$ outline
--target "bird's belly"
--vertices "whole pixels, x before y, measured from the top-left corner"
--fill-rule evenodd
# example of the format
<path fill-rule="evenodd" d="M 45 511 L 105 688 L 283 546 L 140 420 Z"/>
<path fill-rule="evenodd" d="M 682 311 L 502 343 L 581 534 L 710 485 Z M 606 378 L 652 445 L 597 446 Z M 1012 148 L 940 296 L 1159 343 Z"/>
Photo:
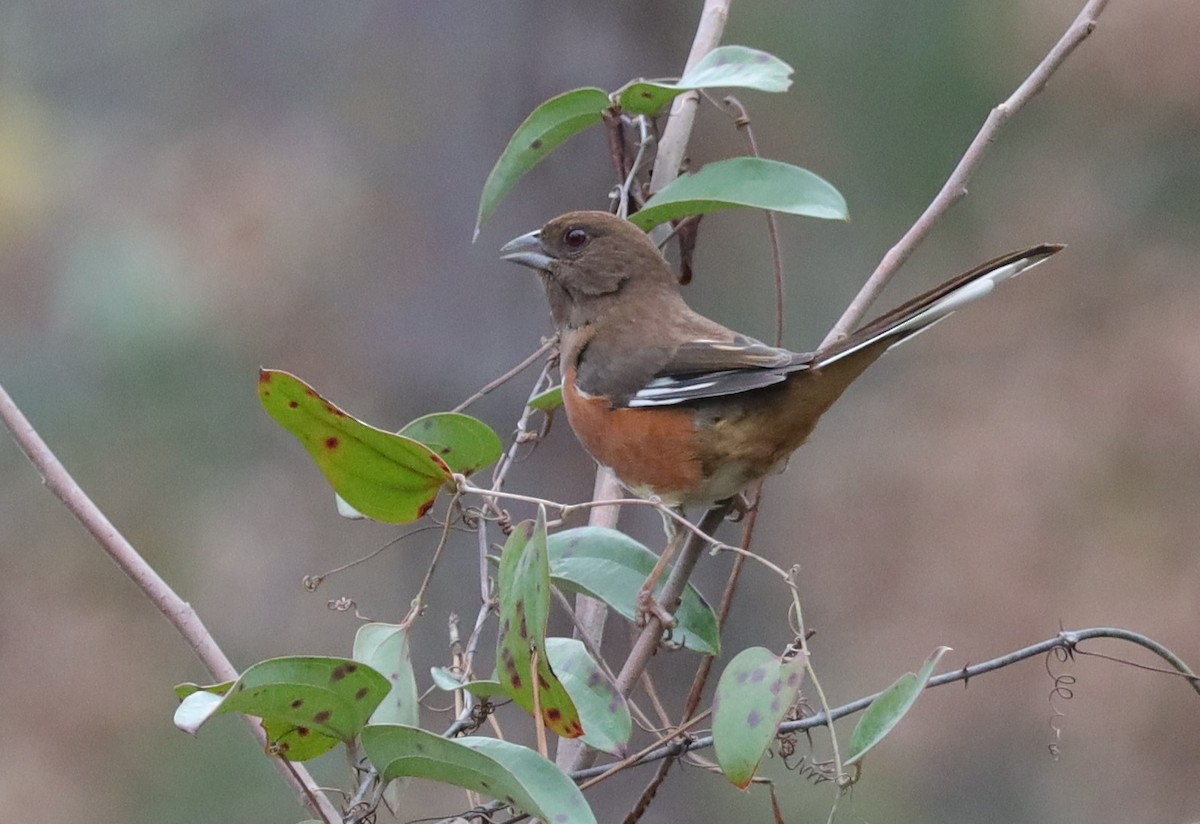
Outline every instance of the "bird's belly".
<path fill-rule="evenodd" d="M 695 422 L 692 410 L 684 408 L 663 408 L 645 409 L 613 408 L 603 399 L 565 390 L 564 401 L 569 421 L 578 439 L 597 462 L 613 470 L 624 486 L 642 496 L 656 496 L 666 504 L 677 505 L 690 502 L 706 481 L 701 463 L 696 453 Z"/>

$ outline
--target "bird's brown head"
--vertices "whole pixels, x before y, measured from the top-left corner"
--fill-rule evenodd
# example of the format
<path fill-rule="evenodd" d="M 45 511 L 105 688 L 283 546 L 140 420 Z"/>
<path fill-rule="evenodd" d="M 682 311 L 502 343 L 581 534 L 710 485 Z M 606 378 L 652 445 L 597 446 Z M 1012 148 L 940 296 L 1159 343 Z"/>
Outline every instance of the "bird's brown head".
<path fill-rule="evenodd" d="M 576 211 L 554 218 L 539 230 L 517 237 L 500 249 L 502 258 L 537 270 L 542 278 L 555 324 L 560 330 L 592 322 L 620 299 L 643 292 L 678 292 L 673 272 L 652 241 L 641 229 L 624 219 L 600 211 Z"/>

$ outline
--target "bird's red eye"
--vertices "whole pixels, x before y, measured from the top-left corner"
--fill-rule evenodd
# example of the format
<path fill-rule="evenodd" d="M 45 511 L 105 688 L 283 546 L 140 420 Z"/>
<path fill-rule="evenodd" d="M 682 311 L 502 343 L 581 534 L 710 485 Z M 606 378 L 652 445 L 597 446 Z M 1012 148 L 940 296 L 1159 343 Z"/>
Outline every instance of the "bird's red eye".
<path fill-rule="evenodd" d="M 588 239 L 588 235 L 586 231 L 580 228 L 572 228 L 567 231 L 564 236 L 564 240 L 567 245 L 573 248 L 580 248 Z"/>

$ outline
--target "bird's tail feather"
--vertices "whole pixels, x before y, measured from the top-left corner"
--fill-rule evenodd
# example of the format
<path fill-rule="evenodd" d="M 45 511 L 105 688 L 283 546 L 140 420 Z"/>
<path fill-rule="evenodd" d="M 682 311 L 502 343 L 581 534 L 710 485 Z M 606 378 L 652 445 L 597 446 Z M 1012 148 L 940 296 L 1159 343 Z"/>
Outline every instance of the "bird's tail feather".
<path fill-rule="evenodd" d="M 817 353 L 814 361 L 817 368 L 824 368 L 855 353 L 881 346 L 886 350 L 911 338 L 942 320 L 962 306 L 990 293 L 998 283 L 1013 277 L 1041 263 L 1064 247 L 1058 244 L 1044 244 L 1025 250 L 1008 254 L 983 264 L 917 297 L 861 328 L 844 339 Z"/>

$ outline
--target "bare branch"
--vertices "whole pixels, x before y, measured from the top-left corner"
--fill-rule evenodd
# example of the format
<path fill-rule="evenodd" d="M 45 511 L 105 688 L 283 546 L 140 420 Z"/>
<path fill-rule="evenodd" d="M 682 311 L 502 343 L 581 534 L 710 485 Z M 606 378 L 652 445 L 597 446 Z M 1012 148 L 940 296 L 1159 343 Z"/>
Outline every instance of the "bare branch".
<path fill-rule="evenodd" d="M 867 311 L 895 273 L 951 207 L 967 193 L 967 183 L 1002 126 L 1044 88 L 1050 77 L 1066 59 L 1095 29 L 1097 18 L 1109 0 L 1089 0 L 1069 28 L 1033 71 L 1006 100 L 992 109 L 982 127 L 937 195 L 909 230 L 884 256 L 880 263 L 821 344 L 823 348 L 846 336 L 861 323 Z"/>
<path fill-rule="evenodd" d="M 143 592 L 185 639 L 216 681 L 235 680 L 239 674 L 209 632 L 191 605 L 182 599 L 124 537 L 77 483 L 27 419 L 4 388 L 0 385 L 0 418 L 43 479 L 45 484 L 78 520 L 118 566 Z M 273 764 L 304 806 L 327 822 L 340 821 L 340 814 L 322 793 L 303 766 L 273 758 Z M 247 716 L 242 716 L 261 745 L 267 746 L 266 736 L 259 724 Z"/>

